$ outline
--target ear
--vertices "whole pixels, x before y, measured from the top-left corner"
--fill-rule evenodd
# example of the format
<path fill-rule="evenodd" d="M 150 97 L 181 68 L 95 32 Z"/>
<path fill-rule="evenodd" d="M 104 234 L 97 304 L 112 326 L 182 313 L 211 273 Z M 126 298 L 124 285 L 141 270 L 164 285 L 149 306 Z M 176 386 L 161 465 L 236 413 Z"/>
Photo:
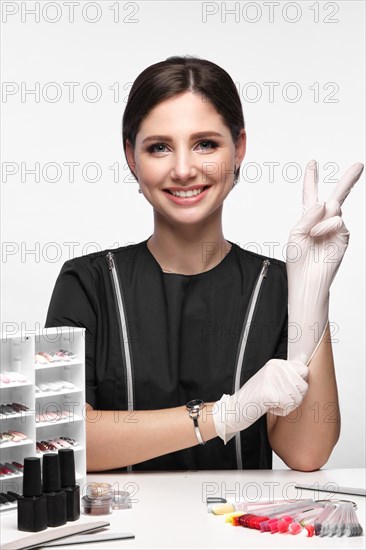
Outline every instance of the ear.
<path fill-rule="evenodd" d="M 236 152 L 235 155 L 235 161 L 240 165 L 243 160 L 245 156 L 246 150 L 246 132 L 244 128 L 242 128 L 236 142 L 235 147 Z"/>
<path fill-rule="evenodd" d="M 135 161 L 134 150 L 131 143 L 129 139 L 126 139 L 126 151 L 125 151 L 127 162 L 132 173 L 135 175 L 136 164 Z"/>

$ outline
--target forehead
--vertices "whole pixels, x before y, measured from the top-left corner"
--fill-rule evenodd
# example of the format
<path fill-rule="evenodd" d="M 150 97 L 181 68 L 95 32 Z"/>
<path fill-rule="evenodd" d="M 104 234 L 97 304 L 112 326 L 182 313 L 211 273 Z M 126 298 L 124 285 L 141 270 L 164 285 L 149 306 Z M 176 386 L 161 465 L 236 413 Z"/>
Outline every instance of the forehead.
<path fill-rule="evenodd" d="M 185 92 L 162 101 L 152 108 L 143 120 L 140 126 L 139 133 L 145 134 L 153 130 L 156 131 L 158 125 L 159 133 L 164 133 L 176 129 L 182 132 L 189 129 L 190 132 L 199 131 L 203 124 L 212 130 L 214 126 L 220 126 L 221 130 L 224 125 L 222 117 L 217 111 L 214 105 L 200 93 Z"/>

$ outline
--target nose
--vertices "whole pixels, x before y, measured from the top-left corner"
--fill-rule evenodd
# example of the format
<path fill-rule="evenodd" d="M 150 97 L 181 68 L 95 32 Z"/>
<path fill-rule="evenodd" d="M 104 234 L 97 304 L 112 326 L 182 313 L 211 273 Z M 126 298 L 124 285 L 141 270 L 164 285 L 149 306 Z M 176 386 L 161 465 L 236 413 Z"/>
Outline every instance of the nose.
<path fill-rule="evenodd" d="M 198 170 L 193 157 L 190 151 L 184 150 L 179 150 L 173 157 L 172 161 L 171 176 L 173 180 L 181 182 L 188 181 L 197 177 Z"/>

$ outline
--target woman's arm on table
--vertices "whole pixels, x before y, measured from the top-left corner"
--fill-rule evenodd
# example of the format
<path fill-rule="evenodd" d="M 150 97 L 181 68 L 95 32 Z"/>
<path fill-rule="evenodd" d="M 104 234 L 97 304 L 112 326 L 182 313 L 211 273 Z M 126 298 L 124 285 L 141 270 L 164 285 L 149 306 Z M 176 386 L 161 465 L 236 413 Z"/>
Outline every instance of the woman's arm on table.
<path fill-rule="evenodd" d="M 163 455 L 197 445 L 198 441 L 195 433 L 193 421 L 190 417 L 185 405 L 167 409 L 140 411 L 117 411 L 95 410 L 88 404 L 86 410 L 87 468 L 88 472 L 120 468 L 142 462 Z M 207 403 L 198 420 L 200 431 L 205 442 L 217 436 L 211 412 L 215 403 Z"/>

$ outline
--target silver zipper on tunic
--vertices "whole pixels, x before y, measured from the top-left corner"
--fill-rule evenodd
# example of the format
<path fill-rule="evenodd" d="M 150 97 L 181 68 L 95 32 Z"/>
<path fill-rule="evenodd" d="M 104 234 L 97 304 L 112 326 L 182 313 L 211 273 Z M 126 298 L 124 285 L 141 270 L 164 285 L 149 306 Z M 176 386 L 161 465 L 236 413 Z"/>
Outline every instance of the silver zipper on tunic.
<path fill-rule="evenodd" d="M 132 373 L 131 356 L 128 339 L 126 315 L 123 304 L 121 288 L 114 260 L 114 256 L 112 252 L 108 252 L 107 257 L 108 265 L 111 275 L 115 291 L 116 303 L 120 321 L 121 335 L 121 349 L 123 345 L 126 366 L 127 388 L 127 401 L 128 411 L 133 410 L 134 402 L 133 394 Z M 132 466 L 127 466 L 127 471 L 132 471 Z"/>
<path fill-rule="evenodd" d="M 234 393 L 239 390 L 241 377 L 243 359 L 246 347 L 248 334 L 249 334 L 250 327 L 255 309 L 259 294 L 264 278 L 267 277 L 268 270 L 271 262 L 267 259 L 263 261 L 263 262 L 261 271 L 258 276 L 247 310 L 246 316 L 244 320 L 239 346 L 238 345 L 239 352 L 237 358 L 234 385 Z M 242 454 L 240 432 L 237 432 L 235 436 L 237 467 L 238 469 L 242 469 Z M 248 328 L 248 332 L 245 337 L 246 326 Z"/>

